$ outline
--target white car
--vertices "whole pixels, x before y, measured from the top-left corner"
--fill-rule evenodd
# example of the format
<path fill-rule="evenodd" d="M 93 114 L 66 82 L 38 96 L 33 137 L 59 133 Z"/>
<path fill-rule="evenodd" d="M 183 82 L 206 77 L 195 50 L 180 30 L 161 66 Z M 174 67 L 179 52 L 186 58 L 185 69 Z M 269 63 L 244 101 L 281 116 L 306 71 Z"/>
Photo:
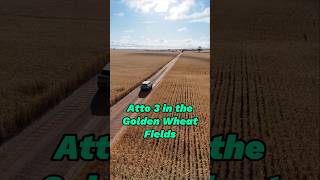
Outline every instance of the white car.
<path fill-rule="evenodd" d="M 148 91 L 152 89 L 152 85 L 153 85 L 151 81 L 144 81 L 143 83 L 142 81 L 141 87 L 141 91 Z"/>

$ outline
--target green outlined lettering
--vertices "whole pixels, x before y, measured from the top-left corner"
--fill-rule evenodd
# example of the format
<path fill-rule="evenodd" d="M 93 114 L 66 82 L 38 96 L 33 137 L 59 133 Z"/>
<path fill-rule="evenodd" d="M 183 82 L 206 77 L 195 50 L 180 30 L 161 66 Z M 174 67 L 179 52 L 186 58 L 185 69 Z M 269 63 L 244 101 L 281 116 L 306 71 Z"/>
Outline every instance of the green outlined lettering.
<path fill-rule="evenodd" d="M 224 141 L 223 135 L 217 135 L 212 137 L 210 144 L 210 155 L 211 159 L 218 161 L 232 161 L 230 160 L 237 161 L 242 160 L 246 157 L 248 159 L 252 161 L 262 160 L 265 156 L 266 150 L 266 146 L 264 142 L 258 139 L 254 139 L 247 142 L 244 141 L 240 139 L 238 139 L 238 134 L 234 133 L 228 133 L 225 140 Z"/>
<path fill-rule="evenodd" d="M 65 134 L 61 139 L 52 157 L 50 158 L 54 161 L 61 161 L 65 158 L 70 161 L 76 161 L 80 159 L 81 159 L 85 161 L 89 161 L 97 159 L 101 161 L 105 161 L 109 160 L 110 156 L 110 146 L 109 135 L 105 135 L 99 136 L 96 140 L 94 134 L 87 135 L 82 138 L 81 140 L 77 140 L 77 135 L 73 134 Z"/>

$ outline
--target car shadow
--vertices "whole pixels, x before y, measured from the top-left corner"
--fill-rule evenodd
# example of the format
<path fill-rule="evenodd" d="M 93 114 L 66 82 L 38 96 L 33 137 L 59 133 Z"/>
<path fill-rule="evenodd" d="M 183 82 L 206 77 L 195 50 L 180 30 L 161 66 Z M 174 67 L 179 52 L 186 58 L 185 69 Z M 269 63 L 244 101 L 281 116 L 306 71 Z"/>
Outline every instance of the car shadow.
<path fill-rule="evenodd" d="M 105 116 L 110 115 L 110 103 L 109 98 L 110 100 L 110 94 L 108 90 L 98 90 L 95 95 L 93 99 L 92 100 L 90 108 L 91 108 L 91 112 L 93 115 L 100 116 Z"/>
<path fill-rule="evenodd" d="M 138 95 L 139 98 L 143 98 L 147 97 L 150 93 L 152 91 L 141 91 L 141 89 Z"/>

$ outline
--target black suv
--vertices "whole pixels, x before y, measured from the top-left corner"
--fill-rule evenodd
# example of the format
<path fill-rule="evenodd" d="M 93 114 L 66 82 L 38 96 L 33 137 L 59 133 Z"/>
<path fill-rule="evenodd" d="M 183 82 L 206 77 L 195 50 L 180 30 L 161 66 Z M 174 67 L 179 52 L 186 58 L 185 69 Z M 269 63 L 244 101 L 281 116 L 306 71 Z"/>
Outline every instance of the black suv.
<path fill-rule="evenodd" d="M 101 89 L 105 89 L 109 88 L 110 71 L 110 65 L 108 64 L 106 65 L 105 65 L 103 69 L 99 75 L 98 76 L 97 80 L 97 84 L 100 90 Z"/>

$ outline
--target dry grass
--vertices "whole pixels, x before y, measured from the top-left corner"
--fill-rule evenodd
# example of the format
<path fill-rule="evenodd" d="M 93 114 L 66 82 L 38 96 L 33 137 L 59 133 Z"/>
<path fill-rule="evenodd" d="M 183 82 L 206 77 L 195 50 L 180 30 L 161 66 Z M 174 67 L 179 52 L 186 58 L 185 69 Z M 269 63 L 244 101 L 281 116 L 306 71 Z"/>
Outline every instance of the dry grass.
<path fill-rule="evenodd" d="M 124 96 L 132 90 L 143 81 L 147 79 L 159 69 L 167 63 L 178 54 L 175 52 L 138 51 L 124 51 L 116 50 L 111 52 L 111 93 L 110 104 L 113 104 Z"/>
<path fill-rule="evenodd" d="M 70 2 L 61 4 L 61 2 L 54 0 L 50 2 L 38 0 L 34 0 L 27 2 L 22 2 L 15 0 L 3 2 L 0 9 L 0 20 L 1 24 L 0 33 L 0 142 L 12 136 L 21 130 L 47 109 L 58 102 L 85 81 L 90 78 L 103 66 L 107 49 L 106 36 L 106 18 L 102 16 L 103 8 L 97 7 L 104 4 L 99 2 L 89 3 L 85 1 Z M 77 4 L 76 8 L 73 4 Z"/>
<path fill-rule="evenodd" d="M 209 134 L 209 99 L 210 95 L 209 91 L 210 87 L 209 82 L 209 54 L 195 53 L 185 53 L 178 61 L 173 68 L 167 75 L 158 87 L 154 90 L 146 103 L 152 105 L 156 103 L 165 103 L 172 104 L 183 103 L 194 106 L 194 112 L 189 114 L 179 114 L 180 117 L 188 117 L 199 116 L 199 126 L 185 127 L 166 127 L 162 126 L 156 127 L 128 127 L 121 138 L 114 145 L 111 150 L 111 178 L 116 179 L 125 179 L 129 178 L 138 179 L 167 179 L 175 177 L 177 179 L 207 179 L 209 176 Z M 177 132 L 177 139 L 169 139 L 149 140 L 143 139 L 143 133 L 145 129 L 154 129 L 158 130 L 162 129 L 171 129 Z M 147 114 L 152 117 L 160 117 L 164 114 Z"/>

